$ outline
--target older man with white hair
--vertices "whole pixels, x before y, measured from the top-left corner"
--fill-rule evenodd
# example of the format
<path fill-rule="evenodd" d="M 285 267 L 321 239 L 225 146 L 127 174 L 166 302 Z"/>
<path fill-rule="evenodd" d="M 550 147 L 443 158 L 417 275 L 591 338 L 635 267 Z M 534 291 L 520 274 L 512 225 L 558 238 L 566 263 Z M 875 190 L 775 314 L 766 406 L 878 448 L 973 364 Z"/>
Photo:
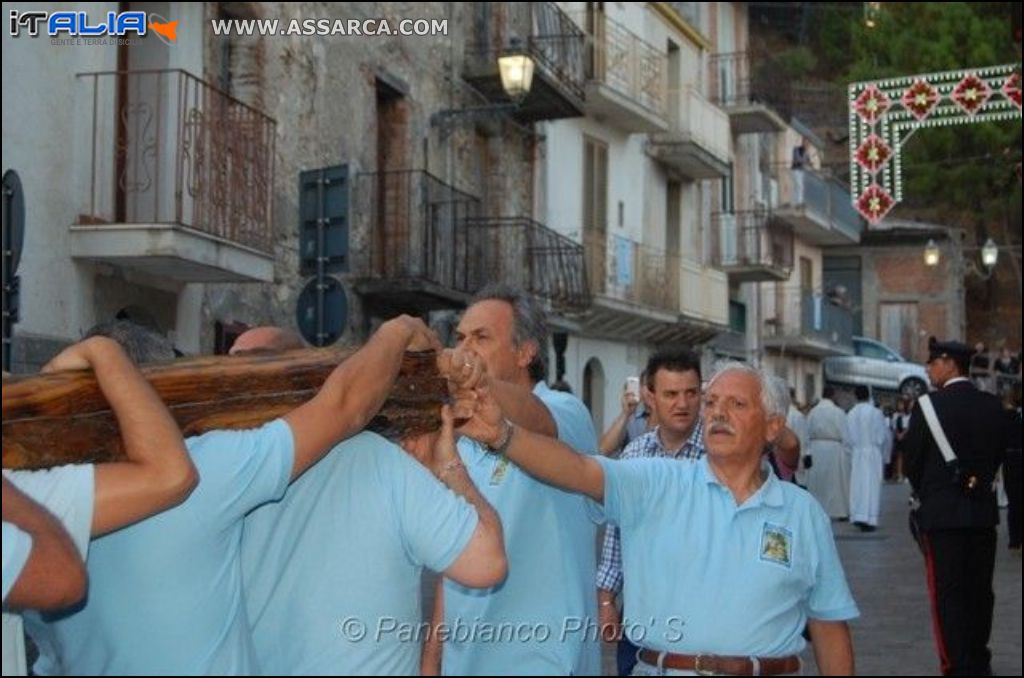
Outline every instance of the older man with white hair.
<path fill-rule="evenodd" d="M 621 529 L 626 607 L 625 632 L 641 649 L 635 675 L 697 671 L 735 675 L 778 675 L 799 672 L 805 624 L 809 627 L 820 675 L 851 675 L 855 667 L 847 621 L 858 615 L 836 551 L 828 518 L 812 496 L 793 484 L 780 481 L 762 462 L 762 449 L 783 427 L 788 399 L 783 385 L 741 362 L 721 366 L 705 390 L 704 418 L 706 457 L 692 464 L 681 464 L 662 459 L 615 460 L 578 454 L 555 440 L 521 429 L 505 419 L 495 401 L 481 392 L 475 413 L 462 430 L 546 483 L 588 496 L 597 515 Z"/>

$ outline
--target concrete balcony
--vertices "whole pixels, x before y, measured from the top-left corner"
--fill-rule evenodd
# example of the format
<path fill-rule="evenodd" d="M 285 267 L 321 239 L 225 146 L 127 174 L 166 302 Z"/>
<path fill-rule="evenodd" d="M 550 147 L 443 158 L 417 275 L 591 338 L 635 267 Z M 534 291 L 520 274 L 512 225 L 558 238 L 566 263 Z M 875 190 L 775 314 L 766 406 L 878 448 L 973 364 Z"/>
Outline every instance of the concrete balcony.
<path fill-rule="evenodd" d="M 794 233 L 808 243 L 824 246 L 833 245 L 847 245 L 859 243 L 864 227 L 863 220 L 853 206 L 848 188 L 840 182 L 814 169 L 787 169 L 780 169 L 780 198 L 778 206 L 773 210 L 773 216 L 793 229 Z"/>
<path fill-rule="evenodd" d="M 793 234 L 789 229 L 772 222 L 771 213 L 766 210 L 754 210 L 731 213 L 713 213 L 711 220 L 712 250 L 712 264 L 738 282 L 784 281 L 788 279 L 793 268 L 794 248 Z"/>
<path fill-rule="evenodd" d="M 488 100 L 494 103 L 510 103 L 502 87 L 497 58 L 512 46 L 513 39 L 519 40 L 535 63 L 532 86 L 529 93 L 510 114 L 523 123 L 582 116 L 585 92 L 584 33 L 554 2 L 476 3 L 481 23 L 487 27 L 475 36 L 475 40 L 466 46 L 463 77 Z"/>
<path fill-rule="evenodd" d="M 667 55 L 643 40 L 620 24 L 600 13 L 588 14 L 573 14 L 574 19 L 585 28 L 587 35 L 587 80 L 585 100 L 585 112 L 596 119 L 631 133 L 663 132 L 669 128 L 666 88 Z"/>
<path fill-rule="evenodd" d="M 475 290 L 493 282 L 505 283 L 526 291 L 546 303 L 551 310 L 566 315 L 577 314 L 586 310 L 591 302 L 585 273 L 583 245 L 531 219 L 524 217 L 477 217 L 465 220 L 469 255 L 467 263 L 470 288 Z"/>
<path fill-rule="evenodd" d="M 710 62 L 712 90 L 712 100 L 728 113 L 733 131 L 738 134 L 781 132 L 786 128 L 788 113 L 780 95 L 786 89 L 785 82 L 780 81 L 780 70 L 774 67 L 766 60 L 760 60 L 756 69 L 752 68 L 750 55 L 744 52 L 714 54 Z"/>
<path fill-rule="evenodd" d="M 808 290 L 788 289 L 778 285 L 775 294 L 769 295 L 765 302 L 765 347 L 776 352 L 819 358 L 852 354 L 853 319 L 849 310 L 836 305 L 820 294 Z"/>
<path fill-rule="evenodd" d="M 474 255 L 468 220 L 479 215 L 480 203 L 476 197 L 463 192 L 422 170 L 399 170 L 360 174 L 355 177 L 352 195 L 352 232 L 365 240 L 366 248 L 352 259 L 357 291 L 380 309 L 403 313 L 413 309 L 446 309 L 463 307 L 478 286 L 469 264 Z"/>
<path fill-rule="evenodd" d="M 652 134 L 647 144 L 647 149 L 651 156 L 672 170 L 692 180 L 713 179 L 729 176 L 731 161 L 730 142 L 730 124 L 727 114 L 704 97 L 694 87 L 685 87 L 670 97 L 670 127 L 668 132 Z"/>
<path fill-rule="evenodd" d="M 79 74 L 79 83 L 86 89 L 81 109 L 88 118 L 89 187 L 76 224 L 70 226 L 73 258 L 129 268 L 180 282 L 270 282 L 274 276 L 272 213 L 275 123 L 271 118 L 183 70 L 143 70 Z"/>
<path fill-rule="evenodd" d="M 604 232 L 592 232 L 584 238 L 585 255 L 592 299 L 590 310 L 584 321 L 587 331 L 594 335 L 614 339 L 641 339 L 655 343 L 681 342 L 691 344 L 702 344 L 726 328 L 728 307 L 726 275 L 688 261 L 679 255 L 668 253 L 619 236 L 610 237 Z"/>

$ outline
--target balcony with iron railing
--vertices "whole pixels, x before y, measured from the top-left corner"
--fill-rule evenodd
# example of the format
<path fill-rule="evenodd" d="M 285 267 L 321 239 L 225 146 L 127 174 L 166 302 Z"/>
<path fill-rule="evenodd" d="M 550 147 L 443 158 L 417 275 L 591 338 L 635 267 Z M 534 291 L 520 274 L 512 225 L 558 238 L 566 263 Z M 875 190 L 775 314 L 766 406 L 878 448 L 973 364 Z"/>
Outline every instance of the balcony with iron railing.
<path fill-rule="evenodd" d="M 641 337 L 654 342 L 675 340 L 702 343 L 724 328 L 727 321 L 727 281 L 724 275 L 705 268 L 681 255 L 666 252 L 620 236 L 610 236 L 604 231 L 589 231 L 583 236 L 587 271 L 593 302 L 586 326 L 598 336 L 619 337 Z"/>
<path fill-rule="evenodd" d="M 553 2 L 491 3 L 474 3 L 476 33 L 466 45 L 463 78 L 493 103 L 508 103 L 509 99 L 502 86 L 497 59 L 517 42 L 533 60 L 535 65 L 531 90 L 510 114 L 521 122 L 529 122 L 582 116 L 585 95 L 585 42 L 583 32 L 570 17 Z"/>
<path fill-rule="evenodd" d="M 273 280 L 273 248 L 272 209 L 275 132 L 275 120 L 183 70 L 135 70 L 78 74 L 78 100 L 89 134 L 79 137 L 84 145 L 82 156 L 88 159 L 88 179 L 77 223 L 71 226 L 71 248 L 73 258 L 122 266 L 183 282 L 235 282 Z"/>
<path fill-rule="evenodd" d="M 769 210 L 749 210 L 730 213 L 713 213 L 711 217 L 712 261 L 714 266 L 727 273 L 729 277 L 739 282 L 780 281 L 788 279 L 792 270 L 794 257 L 794 241 L 792 232 L 786 227 L 773 223 Z"/>
<path fill-rule="evenodd" d="M 730 175 L 731 141 L 729 118 L 725 112 L 705 98 L 695 87 L 687 86 L 670 93 L 669 119 L 670 123 L 668 132 L 651 134 L 646 147 L 652 157 L 692 180 L 721 178 Z"/>
<path fill-rule="evenodd" d="M 469 252 L 468 267 L 470 287 L 476 290 L 491 282 L 500 282 L 512 285 L 548 302 L 554 311 L 566 314 L 580 313 L 588 307 L 590 299 L 584 264 L 584 249 L 581 244 L 531 219 L 523 217 L 470 217 L 466 221 L 467 248 Z"/>
<path fill-rule="evenodd" d="M 769 58 L 756 58 L 756 65 L 748 52 L 733 52 L 712 55 L 710 62 L 711 100 L 728 113 L 733 130 L 738 134 L 772 132 L 784 131 L 790 114 L 788 93 L 791 83 L 785 75 L 785 71 Z"/>
<path fill-rule="evenodd" d="M 382 304 L 403 308 L 436 309 L 458 307 L 476 290 L 478 282 L 472 278 L 469 262 L 473 255 L 466 220 L 479 215 L 480 203 L 478 199 L 451 186 L 423 170 L 398 170 L 357 174 L 353 183 L 352 200 L 352 231 L 361 251 L 353 260 L 353 272 L 359 292 Z"/>
<path fill-rule="evenodd" d="M 585 111 L 591 116 L 615 126 L 627 132 L 640 133 L 668 130 L 668 102 L 666 94 L 667 55 L 648 43 L 621 24 L 599 12 L 572 13 L 573 19 L 586 30 L 586 69 L 587 83 L 585 99 Z"/>
<path fill-rule="evenodd" d="M 779 201 L 773 212 L 774 217 L 792 227 L 796 235 L 810 243 L 818 245 L 846 245 L 858 243 L 864 227 L 862 218 L 853 206 L 848 187 L 825 171 L 812 168 L 793 168 L 788 165 L 779 165 L 776 173 L 779 183 Z"/>
<path fill-rule="evenodd" d="M 765 347 L 773 351 L 819 358 L 823 357 L 853 354 L 853 320 L 851 311 L 835 304 L 819 292 L 805 289 L 796 289 L 777 285 L 774 296 L 769 293 L 764 305 L 765 321 Z"/>

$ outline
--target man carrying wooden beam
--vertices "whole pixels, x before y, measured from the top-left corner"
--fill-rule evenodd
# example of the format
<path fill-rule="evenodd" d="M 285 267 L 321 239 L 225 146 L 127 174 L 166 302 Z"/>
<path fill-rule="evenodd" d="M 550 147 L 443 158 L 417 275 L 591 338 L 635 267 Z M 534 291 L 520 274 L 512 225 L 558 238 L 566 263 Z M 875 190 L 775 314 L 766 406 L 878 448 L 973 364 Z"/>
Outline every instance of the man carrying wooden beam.
<path fill-rule="evenodd" d="M 242 543 L 242 573 L 259 671 L 265 675 L 414 675 L 418 669 L 420 637 L 425 629 L 420 608 L 422 571 L 425 566 L 469 587 L 497 585 L 505 575 L 505 556 L 501 525 L 496 513 L 475 488 L 457 454 L 450 415 L 446 411 L 442 431 L 403 440 L 407 453 L 381 436 L 364 431 L 341 443 L 291 485 L 282 499 L 257 508 L 246 517 Z M 246 355 L 301 348 L 301 338 L 281 328 L 259 327 L 240 335 L 229 353 Z M 475 386 L 483 368 L 475 354 L 457 351 L 446 354 L 440 362 L 441 372 L 466 389 Z"/>
<path fill-rule="evenodd" d="M 46 622 L 32 620 L 27 627 L 42 650 L 36 673 L 143 674 L 254 673 L 257 667 L 243 595 L 240 561 L 244 515 L 257 506 L 281 497 L 289 485 L 337 443 L 365 427 L 389 394 L 405 351 L 438 348 L 437 341 L 421 321 L 404 316 L 385 323 L 365 346 L 336 368 L 313 398 L 277 419 L 255 429 L 236 431 L 217 430 L 186 440 L 200 483 L 188 500 L 172 510 L 94 542 L 87 563 L 91 583 L 88 601 L 80 608 Z"/>

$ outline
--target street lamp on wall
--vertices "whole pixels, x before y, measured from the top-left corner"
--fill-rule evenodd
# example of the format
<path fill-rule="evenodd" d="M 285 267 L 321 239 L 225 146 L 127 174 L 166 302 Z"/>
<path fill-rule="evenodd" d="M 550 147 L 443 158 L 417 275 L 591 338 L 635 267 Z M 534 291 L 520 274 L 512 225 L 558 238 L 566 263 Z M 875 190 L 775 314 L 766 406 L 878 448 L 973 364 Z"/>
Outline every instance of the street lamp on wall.
<path fill-rule="evenodd" d="M 519 39 L 514 39 L 511 43 L 509 48 L 498 58 L 499 70 L 503 89 L 508 97 L 517 104 L 528 94 L 532 84 L 534 61 L 522 47 Z"/>
<path fill-rule="evenodd" d="M 940 249 L 934 239 L 930 239 L 927 244 L 924 251 L 924 264 L 930 267 L 934 267 L 938 265 L 941 257 Z"/>
<path fill-rule="evenodd" d="M 535 64 L 534 60 L 518 38 L 513 38 L 507 48 L 498 57 L 498 68 L 503 90 L 510 101 L 508 102 L 439 111 L 432 116 L 431 125 L 447 127 L 459 123 L 465 124 L 484 119 L 505 115 L 515 110 L 527 96 L 532 85 Z"/>
<path fill-rule="evenodd" d="M 988 237 L 981 251 L 982 262 L 985 267 L 991 270 L 997 262 L 998 256 L 998 248 L 992 239 Z"/>

